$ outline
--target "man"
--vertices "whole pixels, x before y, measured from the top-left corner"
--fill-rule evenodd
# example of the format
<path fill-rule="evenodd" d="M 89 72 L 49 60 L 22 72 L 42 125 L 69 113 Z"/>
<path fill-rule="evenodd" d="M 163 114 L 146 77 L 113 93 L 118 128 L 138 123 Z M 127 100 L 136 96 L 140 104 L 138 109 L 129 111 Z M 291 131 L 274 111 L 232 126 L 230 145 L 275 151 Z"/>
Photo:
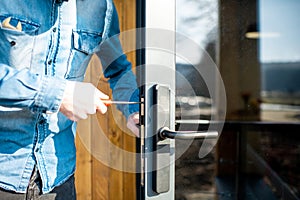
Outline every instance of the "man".
<path fill-rule="evenodd" d="M 113 92 L 113 100 L 138 101 L 138 94 L 134 75 L 131 70 L 131 65 L 123 55 L 118 38 L 108 39 L 119 32 L 118 16 L 111 0 L 12 0 L 1 2 L 0 11 L 0 164 L 0 199 L 76 199 L 74 183 L 75 159 L 76 154 L 74 140 L 76 132 L 74 123 L 98 111 L 105 114 L 107 107 L 103 101 L 109 97 L 90 84 L 81 82 L 92 54 L 96 53 L 102 62 L 104 74 L 108 79 Z M 137 134 L 135 113 L 138 113 L 138 105 L 127 105 L 118 107 L 128 119 L 128 126 Z"/>

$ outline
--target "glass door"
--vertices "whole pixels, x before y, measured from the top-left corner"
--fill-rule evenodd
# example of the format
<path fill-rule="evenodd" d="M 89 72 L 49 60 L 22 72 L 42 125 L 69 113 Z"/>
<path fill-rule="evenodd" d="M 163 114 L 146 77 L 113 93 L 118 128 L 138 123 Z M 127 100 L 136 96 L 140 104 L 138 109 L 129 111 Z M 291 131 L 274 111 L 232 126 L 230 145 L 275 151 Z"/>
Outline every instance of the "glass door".
<path fill-rule="evenodd" d="M 209 116 L 204 120 L 196 118 L 195 125 L 190 125 L 187 129 L 183 126 L 178 128 L 177 124 L 183 123 L 184 115 L 180 119 L 177 114 L 187 112 L 183 108 L 183 104 L 178 97 L 176 81 L 180 80 L 177 75 L 184 76 L 176 71 L 176 59 L 181 58 L 188 62 L 192 59 L 191 52 L 181 51 L 183 49 L 178 49 L 176 40 L 180 38 L 186 39 L 185 44 L 197 46 L 195 42 L 183 35 L 177 34 L 176 29 L 176 1 L 172 0 L 167 0 L 163 1 L 155 0 L 148 1 L 140 0 L 137 6 L 138 15 L 137 46 L 137 71 L 141 94 L 140 93 L 142 103 L 140 116 L 141 122 L 140 130 L 141 136 L 138 142 L 137 149 L 140 154 L 137 160 L 138 166 L 140 173 L 137 177 L 138 199 L 157 200 L 175 199 L 175 160 L 179 158 L 187 149 L 196 138 L 202 140 L 202 146 L 199 150 L 198 156 L 205 157 L 216 143 L 222 123 L 220 123 L 212 129 L 207 121 L 217 120 L 219 116 L 224 116 L 224 109 L 222 114 L 217 114 L 218 102 L 207 100 L 207 109 L 210 113 L 215 112 L 215 114 Z M 212 59 L 205 56 L 203 61 L 207 64 L 199 71 L 203 78 L 203 84 L 209 85 L 206 88 L 206 94 L 214 100 L 220 97 L 224 98 L 224 92 L 216 92 L 220 85 L 214 80 L 218 79 L 217 69 Z M 204 123 L 209 126 L 204 130 L 198 130 L 199 123 Z M 190 99 L 194 100 L 197 98 L 194 94 Z M 190 88 L 184 90 L 189 93 Z"/>

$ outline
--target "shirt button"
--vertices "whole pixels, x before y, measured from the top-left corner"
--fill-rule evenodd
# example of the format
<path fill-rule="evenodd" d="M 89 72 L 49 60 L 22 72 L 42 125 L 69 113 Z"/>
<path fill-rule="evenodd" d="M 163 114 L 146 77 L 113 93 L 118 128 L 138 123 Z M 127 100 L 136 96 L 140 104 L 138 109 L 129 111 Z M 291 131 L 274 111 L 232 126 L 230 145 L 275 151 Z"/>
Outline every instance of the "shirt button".
<path fill-rule="evenodd" d="M 16 42 L 15 41 L 11 41 L 10 44 L 11 46 L 15 46 L 16 44 Z"/>
<path fill-rule="evenodd" d="M 48 65 L 51 65 L 52 64 L 52 60 L 49 60 L 48 63 Z"/>
<path fill-rule="evenodd" d="M 42 119 L 37 123 L 41 124 L 45 123 L 46 120 L 44 119 Z"/>
<path fill-rule="evenodd" d="M 57 28 L 55 26 L 53 29 L 53 32 L 56 32 Z"/>

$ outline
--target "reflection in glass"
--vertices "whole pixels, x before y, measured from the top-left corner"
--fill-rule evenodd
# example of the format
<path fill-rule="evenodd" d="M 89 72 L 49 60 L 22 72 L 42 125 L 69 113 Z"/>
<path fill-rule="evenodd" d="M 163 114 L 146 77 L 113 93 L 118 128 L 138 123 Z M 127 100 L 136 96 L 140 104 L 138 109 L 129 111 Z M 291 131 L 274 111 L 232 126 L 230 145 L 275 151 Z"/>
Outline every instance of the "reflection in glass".
<path fill-rule="evenodd" d="M 212 111 L 212 100 L 208 91 L 207 84 L 215 85 L 215 77 L 211 76 L 208 81 L 205 82 L 202 76 L 199 72 L 201 68 L 209 67 L 209 63 L 205 57 L 209 54 L 210 58 L 214 61 L 216 60 L 216 48 L 218 25 L 218 0 L 203 0 L 199 1 L 191 0 L 176 0 L 176 29 L 177 33 L 176 42 L 176 51 L 189 56 L 188 61 L 176 56 L 176 103 L 177 119 L 189 120 L 192 119 L 211 119 Z M 176 199 L 180 200 L 187 199 L 214 199 L 216 191 L 215 187 L 214 174 L 216 164 L 215 157 L 215 149 L 201 160 L 198 156 L 202 141 L 195 140 L 190 146 L 188 150 L 176 161 Z M 176 149 L 180 149 L 185 143 L 176 139 Z M 190 40 L 194 41 L 196 45 L 190 45 Z"/>
<path fill-rule="evenodd" d="M 260 0 L 258 6 L 259 12 L 259 53 L 259 59 L 261 66 L 262 88 L 261 94 L 263 102 L 262 107 L 262 120 L 283 121 L 292 121 L 300 122 L 300 78 L 300 24 L 299 17 L 300 1 L 296 0 L 280 1 L 282 0 Z"/>
<path fill-rule="evenodd" d="M 227 123 L 227 127 L 221 135 L 217 149 L 202 160 L 196 156 L 202 141 L 195 141 L 184 155 L 176 161 L 176 199 L 237 199 L 241 196 L 251 199 L 258 199 L 265 195 L 266 199 L 296 199 L 300 197 L 299 173 L 300 151 L 299 123 L 300 117 L 300 25 L 299 15 L 300 0 L 276 0 L 242 1 L 176 0 L 177 12 L 177 32 L 191 38 L 202 48 L 208 52 L 213 60 L 221 59 L 220 68 L 225 76 L 228 95 L 228 105 L 233 117 Z M 179 51 L 188 51 L 192 59 L 190 63 L 178 57 L 176 61 L 176 71 L 181 76 L 176 76 L 176 90 L 177 106 L 184 111 L 176 118 L 193 119 L 208 119 L 212 113 L 204 112 L 212 103 L 202 78 L 197 69 L 203 67 L 201 50 L 191 48 L 182 37 L 177 37 L 176 44 Z M 261 109 L 259 118 L 248 117 L 238 109 L 249 111 L 251 107 L 251 99 L 254 95 L 255 101 L 255 111 Z M 186 89 L 186 79 L 191 86 L 195 95 Z M 241 96 L 245 107 L 239 105 Z M 176 141 L 176 145 L 180 146 L 180 141 Z M 252 92 L 251 98 L 248 91 Z M 284 127 L 280 128 L 282 122 Z"/>
<path fill-rule="evenodd" d="M 204 0 L 200 1 L 190 0 L 176 0 L 176 32 L 178 33 L 176 39 L 176 51 L 188 56 L 188 60 L 182 58 L 178 56 L 176 58 L 176 88 L 177 106 L 180 107 L 177 118 L 194 119 L 204 118 L 209 120 L 212 113 L 206 111 L 211 109 L 212 104 L 208 90 L 207 83 L 211 86 L 215 84 L 215 77 L 212 75 L 206 83 L 199 72 L 201 67 L 203 69 L 205 65 L 209 65 L 206 57 L 209 56 L 214 62 L 216 59 L 216 51 L 218 16 L 218 0 Z M 196 45 L 191 45 L 191 40 L 195 42 Z"/>

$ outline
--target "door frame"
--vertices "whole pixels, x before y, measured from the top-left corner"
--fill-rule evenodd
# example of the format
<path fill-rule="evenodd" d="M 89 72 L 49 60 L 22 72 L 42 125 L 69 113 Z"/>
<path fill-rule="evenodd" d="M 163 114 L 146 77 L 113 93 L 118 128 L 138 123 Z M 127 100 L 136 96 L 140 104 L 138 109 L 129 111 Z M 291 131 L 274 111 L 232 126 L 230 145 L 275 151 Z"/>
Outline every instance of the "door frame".
<path fill-rule="evenodd" d="M 175 129 L 175 43 L 175 1 L 171 0 L 167 0 L 163 1 L 155 0 L 148 1 L 144 0 L 138 0 L 137 3 L 137 51 L 137 75 L 140 88 L 140 96 L 143 103 L 141 107 L 141 129 L 140 127 L 141 136 L 137 141 L 137 155 L 142 155 L 137 157 L 137 169 L 141 169 L 140 173 L 137 173 L 137 199 L 144 200 L 152 200 L 175 199 L 175 193 L 174 177 L 175 171 L 175 157 L 174 152 L 170 153 L 169 174 L 169 185 L 167 191 L 159 193 L 153 189 L 154 171 L 153 164 L 155 157 L 153 149 L 154 139 L 153 121 L 149 120 L 149 115 L 151 115 L 153 107 L 153 94 L 152 92 L 154 85 L 161 84 L 170 88 L 170 125 L 169 129 Z M 175 149 L 175 141 L 168 139 L 165 141 L 170 145 L 170 149 Z M 158 75 L 159 73 L 163 73 L 163 71 L 168 73 L 168 78 Z M 163 40 L 166 36 L 169 40 Z M 157 37 L 158 34 L 162 37 Z"/>

